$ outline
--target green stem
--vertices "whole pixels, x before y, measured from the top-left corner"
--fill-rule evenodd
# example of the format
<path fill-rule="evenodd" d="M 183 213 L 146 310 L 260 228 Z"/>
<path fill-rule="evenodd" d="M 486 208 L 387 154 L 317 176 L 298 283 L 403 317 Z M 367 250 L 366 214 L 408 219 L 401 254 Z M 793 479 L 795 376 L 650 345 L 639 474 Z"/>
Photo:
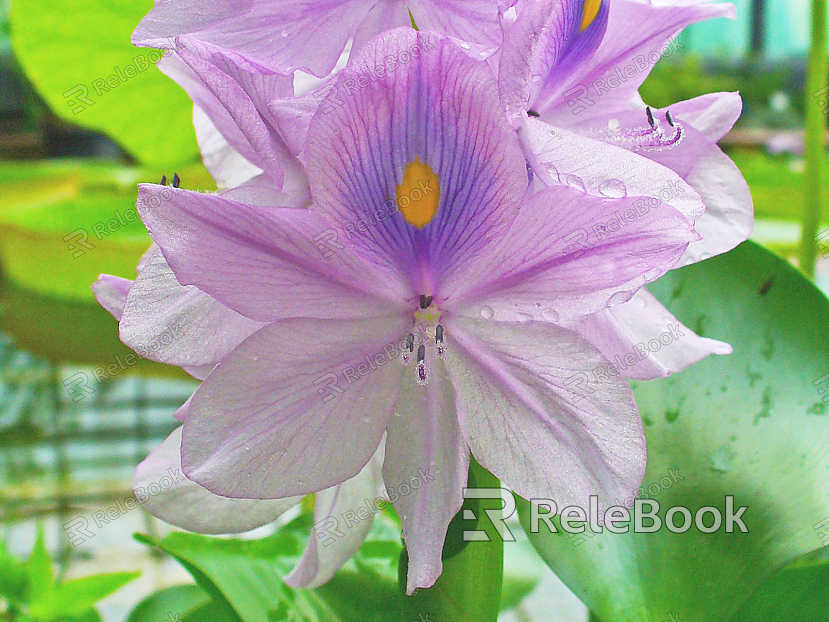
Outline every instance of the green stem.
<path fill-rule="evenodd" d="M 800 265 L 803 271 L 810 277 L 814 276 L 817 253 L 816 238 L 820 224 L 825 150 L 826 116 L 821 102 L 829 99 L 829 92 L 825 91 L 829 66 L 827 55 L 827 0 L 812 0 L 812 39 L 805 93 L 806 127 L 806 150 L 805 193 L 806 201 L 802 222 Z"/>
<path fill-rule="evenodd" d="M 412 596 L 404 598 L 400 622 L 419 622 L 427 619 L 433 622 L 497 622 L 503 576 L 503 541 L 490 520 L 499 517 L 503 502 L 499 499 L 467 499 L 449 526 L 443 550 L 443 572 L 432 588 L 417 590 Z M 473 457 L 470 464 L 467 488 L 500 488 L 499 480 L 476 462 Z M 464 531 L 485 531 L 490 541 L 465 542 L 463 538 Z M 400 580 L 401 590 L 406 591 L 407 552 L 404 547 L 400 562 Z M 468 520 L 464 519 L 464 510 L 472 510 L 476 518 Z M 483 510 L 489 510 L 489 515 Z"/>

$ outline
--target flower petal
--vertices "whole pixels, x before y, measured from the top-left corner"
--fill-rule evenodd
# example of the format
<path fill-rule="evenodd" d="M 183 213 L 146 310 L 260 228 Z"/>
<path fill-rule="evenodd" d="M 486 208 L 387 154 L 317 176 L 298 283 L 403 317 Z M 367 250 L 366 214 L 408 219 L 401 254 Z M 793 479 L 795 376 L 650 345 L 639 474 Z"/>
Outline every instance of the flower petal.
<path fill-rule="evenodd" d="M 499 88 L 510 118 L 516 121 L 525 118 L 528 110 L 537 106 L 545 111 L 550 105 L 547 101 L 551 96 L 558 94 L 558 86 L 579 63 L 587 63 L 599 45 L 606 30 L 609 4 L 607 0 L 600 3 L 597 13 L 584 29 L 586 0 L 540 0 L 542 1 L 521 3 L 518 18 L 506 33 L 500 57 L 499 72 Z"/>
<path fill-rule="evenodd" d="M 132 37 L 133 44 L 172 50 L 174 37 L 187 34 L 193 38 L 242 53 L 260 68 L 287 75 L 297 69 L 303 69 L 321 77 L 327 75 L 334 66 L 344 47 L 376 0 L 243 0 L 228 0 L 218 3 L 207 0 L 156 0 L 154 9 L 142 20 Z"/>
<path fill-rule="evenodd" d="M 286 511 L 299 503 L 302 497 L 270 500 L 231 499 L 214 495 L 182 475 L 180 453 L 182 428 L 178 427 L 137 467 L 132 484 L 136 497 L 150 514 L 172 525 L 201 534 L 218 534 L 241 533 L 272 522 Z"/>
<path fill-rule="evenodd" d="M 371 320 L 351 321 L 293 319 L 271 324 L 253 335 L 223 360 L 194 394 L 184 426 L 182 458 L 185 473 L 196 482 L 219 495 L 249 498 L 279 498 L 324 490 L 357 474 L 376 451 L 396 401 L 401 370 L 400 362 L 385 356 L 404 336 L 411 323 L 410 318 L 376 318 Z"/>
<path fill-rule="evenodd" d="M 141 216 L 181 284 L 196 286 L 223 304 L 252 319 L 266 322 L 294 316 L 321 317 L 366 317 L 380 315 L 392 308 L 395 294 L 403 301 L 405 292 L 390 281 L 380 281 L 369 266 L 357 260 L 345 245 L 338 242 L 330 224 L 318 214 L 303 209 L 277 208 L 266 209 L 229 200 L 220 195 L 205 194 L 146 184 L 140 186 L 138 205 Z"/>
<path fill-rule="evenodd" d="M 537 105 L 537 110 L 557 124 L 567 126 L 582 122 L 587 117 L 624 109 L 647 77 L 653 66 L 669 48 L 667 43 L 688 25 L 717 17 L 736 18 L 736 9 L 732 4 L 707 2 L 708 0 L 682 0 L 671 2 L 656 2 L 636 0 L 610 0 L 609 5 L 608 25 L 600 46 L 594 55 L 572 68 L 566 79 L 559 81 L 556 92 L 551 92 L 544 105 Z"/>
<path fill-rule="evenodd" d="M 383 499 L 383 481 L 381 475 L 383 460 L 383 450 L 381 446 L 365 467 L 354 477 L 338 485 L 316 494 L 314 508 L 314 527 L 299 563 L 285 579 L 286 584 L 296 588 L 316 588 L 330 580 L 338 569 L 358 551 L 371 528 L 373 516 L 358 521 L 348 520 L 346 524 L 340 523 L 347 513 L 353 514 L 375 500 Z"/>
<path fill-rule="evenodd" d="M 96 299 L 102 307 L 115 317 L 115 319 L 120 321 L 123 313 L 129 291 L 133 284 L 131 280 L 107 274 L 100 274 L 96 282 L 91 287 Z"/>
<path fill-rule="evenodd" d="M 500 21 L 500 5 L 496 0 L 409 0 L 406 4 L 410 9 L 413 17 L 419 29 L 436 31 L 472 45 L 494 48 L 501 44 L 502 36 Z M 503 3 L 506 7 L 515 4 L 515 0 Z"/>
<path fill-rule="evenodd" d="M 417 384 L 414 368 L 407 368 L 402 380 L 394 417 L 388 426 L 383 476 L 386 486 L 397 491 L 404 484 L 412 491 L 407 495 L 400 494 L 394 505 L 400 516 L 409 559 L 407 593 L 411 594 L 415 589 L 431 587 L 442 572 L 442 554 L 445 536 L 450 522 L 462 506 L 469 465 L 469 449 L 460 432 L 455 404 L 455 393 L 443 362 L 435 358 L 426 387 Z M 421 486 L 415 487 L 416 480 Z"/>
<path fill-rule="evenodd" d="M 614 199 L 592 197 L 574 188 L 553 187 L 533 195 L 523 206 L 518 218 L 493 255 L 477 266 L 479 276 L 469 285 L 446 303 L 460 313 L 474 317 L 484 316 L 502 321 L 544 320 L 557 322 L 591 314 L 605 307 L 626 301 L 643 285 L 658 278 L 675 266 L 690 242 L 698 238 L 692 227 L 679 212 L 664 204 L 650 205 L 641 197 Z"/>
<path fill-rule="evenodd" d="M 697 335 L 678 320 L 651 294 L 644 287 L 629 301 L 584 318 L 574 328 L 588 340 L 610 361 L 619 369 L 619 374 L 628 379 L 645 380 L 664 377 L 681 371 L 711 354 L 730 354 L 732 349 L 729 344 Z"/>
<path fill-rule="evenodd" d="M 333 219 L 340 231 L 351 231 L 355 250 L 368 258 L 372 265 L 381 265 L 408 282 L 415 293 L 432 292 L 445 274 L 463 271 L 475 256 L 501 234 L 513 220 L 527 184 L 526 169 L 515 134 L 507 124 L 490 69 L 486 64 L 472 60 L 450 41 L 407 28 L 392 31 L 371 41 L 339 76 L 336 87 L 339 105 L 331 98 L 326 99 L 312 121 L 306 153 L 316 210 Z M 440 197 L 436 210 L 426 223 L 413 224 L 398 210 L 394 199 L 412 167 L 433 172 L 436 179 L 426 173 L 420 176 L 420 188 L 411 190 L 411 196 Z M 380 78 L 374 73 L 377 64 L 392 71 Z M 396 59 L 393 72 L 387 59 Z"/>
<path fill-rule="evenodd" d="M 234 148 L 230 144 L 204 110 L 194 104 L 193 120 L 197 141 L 199 145 L 203 163 L 221 189 L 237 187 L 259 175 L 262 171 L 247 160 Z"/>
<path fill-rule="evenodd" d="M 455 387 L 461 427 L 476 459 L 523 498 L 552 498 L 560 508 L 571 503 L 586 509 L 590 495 L 599 496 L 599 509 L 613 505 L 614 499 L 630 497 L 642 481 L 645 465 L 645 439 L 631 389 L 622 378 L 612 377 L 606 381 L 596 381 L 592 372 L 608 363 L 583 337 L 558 326 L 536 322 L 520 324 L 454 318 L 446 328 L 452 355 L 447 356 L 447 365 Z"/>
<path fill-rule="evenodd" d="M 682 179 L 680 174 L 644 156 L 630 151 L 622 147 L 551 125 L 538 119 L 528 119 L 519 133 L 528 160 L 544 185 L 568 185 L 582 189 L 595 196 L 636 196 L 657 198 L 684 214 L 691 223 L 705 211 L 705 205 L 698 192 Z M 639 112 L 644 120 L 645 112 L 642 108 Z"/>
<path fill-rule="evenodd" d="M 738 92 L 720 92 L 718 93 L 711 93 L 671 105 L 670 109 L 674 116 L 682 119 L 698 131 L 704 133 L 712 142 L 718 142 L 728 133 L 739 118 L 742 112 L 742 100 Z"/>
<path fill-rule="evenodd" d="M 154 244 L 143 259 L 142 267 L 127 299 L 120 325 L 120 336 L 125 345 L 155 361 L 178 366 L 194 367 L 215 364 L 264 324 L 251 320 L 224 306 L 194 286 L 182 286 L 167 263 L 159 247 Z M 164 335 L 174 336 L 170 343 L 165 343 Z"/>

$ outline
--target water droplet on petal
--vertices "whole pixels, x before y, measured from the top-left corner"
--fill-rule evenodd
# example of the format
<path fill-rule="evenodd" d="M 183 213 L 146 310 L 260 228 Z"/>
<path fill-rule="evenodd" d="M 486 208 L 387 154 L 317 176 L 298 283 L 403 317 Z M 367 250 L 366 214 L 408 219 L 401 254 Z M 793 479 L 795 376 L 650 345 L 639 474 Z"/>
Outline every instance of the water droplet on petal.
<path fill-rule="evenodd" d="M 542 316 L 546 321 L 551 322 L 557 322 L 560 317 L 558 313 L 552 309 L 547 309 L 543 311 Z"/>
<path fill-rule="evenodd" d="M 608 129 L 610 132 L 617 133 L 620 129 L 620 121 L 616 118 L 608 120 Z"/>
<path fill-rule="evenodd" d="M 608 306 L 619 304 L 626 302 L 629 298 L 629 292 L 615 292 L 608 300 Z"/>
<path fill-rule="evenodd" d="M 487 306 L 485 306 L 480 309 L 480 313 L 483 318 L 486 319 L 492 319 L 494 316 L 494 311 L 491 307 Z"/>
<path fill-rule="evenodd" d="M 460 43 L 460 47 L 464 49 L 464 50 L 468 50 L 472 47 L 471 46 L 467 41 L 466 43 L 465 41 Z"/>
<path fill-rule="evenodd" d="M 641 296 L 637 296 L 633 299 L 636 301 L 636 305 L 641 308 L 646 308 L 647 306 L 647 302 L 645 297 L 640 295 Z"/>
<path fill-rule="evenodd" d="M 700 255 L 699 260 L 702 261 L 706 260 L 712 257 L 713 256 L 712 254 L 708 252 L 705 252 Z"/>
<path fill-rule="evenodd" d="M 570 186 L 579 190 L 586 193 L 586 188 L 583 180 L 579 177 L 575 175 L 569 174 L 566 179 L 566 183 Z"/>
<path fill-rule="evenodd" d="M 282 30 L 281 33 L 281 35 L 283 38 L 288 36 L 288 34 L 287 30 Z"/>
<path fill-rule="evenodd" d="M 627 190 L 625 185 L 620 179 L 608 179 L 600 184 L 598 188 L 599 193 L 608 198 L 623 198 L 627 196 Z"/>
<path fill-rule="evenodd" d="M 530 314 L 522 312 L 518 312 L 520 313 L 517 313 L 516 317 L 519 322 L 526 322 L 533 321 L 534 317 Z"/>

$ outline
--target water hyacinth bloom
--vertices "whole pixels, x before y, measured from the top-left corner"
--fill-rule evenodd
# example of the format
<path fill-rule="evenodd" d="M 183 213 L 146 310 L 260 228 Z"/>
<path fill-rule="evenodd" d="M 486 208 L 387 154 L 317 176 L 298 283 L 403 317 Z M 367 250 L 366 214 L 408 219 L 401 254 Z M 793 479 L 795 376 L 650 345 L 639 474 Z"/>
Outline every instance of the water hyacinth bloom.
<path fill-rule="evenodd" d="M 531 192 L 522 148 L 500 105 L 496 81 L 487 64 L 473 60 L 449 39 L 404 27 L 368 42 L 337 79 L 352 80 L 382 59 L 430 39 L 429 52 L 351 94 L 336 110 L 313 116 L 303 154 L 312 202 L 306 210 L 245 201 L 245 193 L 204 194 L 182 191 L 164 195 L 164 186 L 141 185 L 139 213 L 180 285 L 193 288 L 261 327 L 226 354 L 189 401 L 182 430 L 180 456 L 183 473 L 200 487 L 227 499 L 283 499 L 325 490 L 358 476 L 382 451 L 382 479 L 394 488 L 427 470 L 434 480 L 395 502 L 409 553 L 408 591 L 432 585 L 441 572 L 441 552 L 447 526 L 460 507 L 470 454 L 521 496 L 584 504 L 592 493 L 600 497 L 600 508 L 638 488 L 645 467 L 644 436 L 629 386 L 621 377 L 590 385 L 587 372 L 608 363 L 599 351 L 566 324 L 622 301 L 673 267 L 697 235 L 681 211 L 669 207 L 648 213 L 580 255 L 563 239 L 571 232 L 632 206 L 638 197 L 595 197 L 562 185 Z M 228 67 L 224 53 L 207 47 L 213 67 Z M 257 114 L 267 121 L 272 111 L 256 105 Z"/>
<path fill-rule="evenodd" d="M 260 69 L 288 75 L 299 69 L 321 77 L 326 76 L 334 67 L 349 40 L 353 39 L 352 49 L 356 51 L 368 40 L 383 31 L 415 22 L 419 28 L 440 32 L 457 39 L 468 49 L 474 48 L 482 57 L 491 54 L 502 41 L 500 16 L 515 0 L 498 0 L 230 0 L 220 3 L 210 0 L 156 0 L 154 9 L 140 23 L 133 36 L 133 43 L 140 46 L 172 49 L 174 38 L 185 35 L 195 40 L 239 52 Z"/>
<path fill-rule="evenodd" d="M 654 209 L 665 203 L 683 212 L 702 237 L 686 250 L 681 266 L 730 250 L 750 236 L 753 223 L 752 197 L 737 167 L 716 145 L 740 115 L 741 101 L 737 93 L 710 94 L 661 109 L 648 108 L 637 91 L 656 61 L 674 50 L 676 34 L 690 23 L 717 17 L 734 17 L 734 6 L 694 0 L 656 3 L 649 0 L 624 0 L 585 2 L 579 0 L 545 1 L 518 4 L 519 16 L 508 32 L 500 56 L 499 87 L 513 126 L 517 129 L 527 158 L 541 186 L 572 185 L 598 196 L 642 195 L 650 199 L 641 208 Z M 681 324 L 644 288 L 629 302 L 581 320 L 576 327 L 609 358 L 619 360 L 632 355 L 639 344 L 646 343 L 678 325 L 684 337 L 677 344 L 646 356 L 632 365 L 621 365 L 627 378 L 648 379 L 679 371 L 711 353 L 730 353 L 730 345 L 699 337 Z M 604 234 L 606 223 L 599 223 L 575 236 L 573 242 L 579 247 Z"/>

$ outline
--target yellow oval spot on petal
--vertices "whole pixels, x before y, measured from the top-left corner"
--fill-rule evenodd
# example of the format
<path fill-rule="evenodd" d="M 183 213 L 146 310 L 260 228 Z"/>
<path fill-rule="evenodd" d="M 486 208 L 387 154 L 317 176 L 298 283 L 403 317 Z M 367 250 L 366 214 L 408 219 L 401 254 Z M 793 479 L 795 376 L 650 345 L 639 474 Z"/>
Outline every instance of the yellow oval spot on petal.
<path fill-rule="evenodd" d="M 440 197 L 439 178 L 428 164 L 421 162 L 419 158 L 410 162 L 405 169 L 402 183 L 396 187 L 396 203 L 405 220 L 419 229 L 423 227 L 433 219 L 437 211 Z"/>
<path fill-rule="evenodd" d="M 584 3 L 583 18 L 581 26 L 581 30 L 582 32 L 588 28 L 595 19 L 598 14 L 602 0 L 585 0 Z"/>

